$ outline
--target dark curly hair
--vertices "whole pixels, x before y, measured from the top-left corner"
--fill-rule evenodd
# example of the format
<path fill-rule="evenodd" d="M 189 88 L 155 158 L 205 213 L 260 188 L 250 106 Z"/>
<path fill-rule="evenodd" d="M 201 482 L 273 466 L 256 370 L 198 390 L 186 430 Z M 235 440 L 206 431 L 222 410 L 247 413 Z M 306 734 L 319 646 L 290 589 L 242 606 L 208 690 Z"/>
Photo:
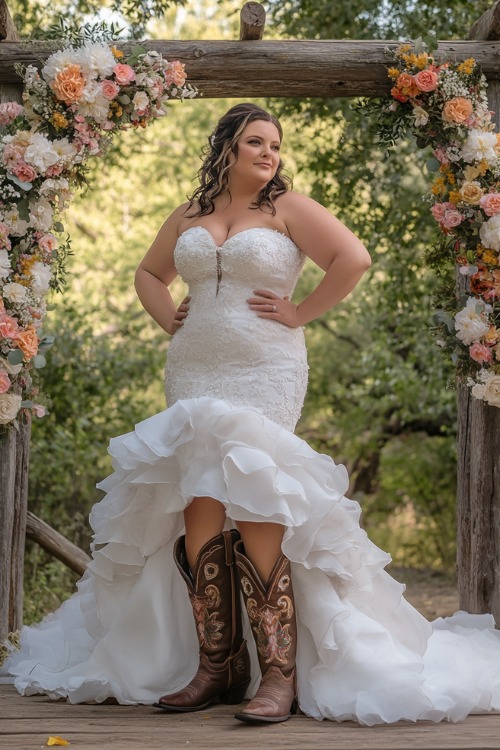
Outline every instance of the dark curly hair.
<path fill-rule="evenodd" d="M 255 104 L 246 103 L 233 106 L 219 121 L 202 153 L 203 163 L 198 173 L 200 185 L 189 198 L 188 211 L 196 206 L 195 213 L 190 216 L 202 216 L 214 212 L 214 199 L 228 189 L 229 179 L 228 171 L 230 166 L 229 158 L 231 154 L 237 157 L 238 151 L 238 140 L 246 126 L 252 121 L 261 120 L 273 123 L 278 130 L 281 142 L 283 135 L 282 128 L 277 118 Z M 278 168 L 274 176 L 259 193 L 256 200 L 251 207 L 255 209 L 267 208 L 274 216 L 276 212 L 274 200 L 292 187 L 292 179 L 283 172 L 283 164 L 280 157 Z"/>

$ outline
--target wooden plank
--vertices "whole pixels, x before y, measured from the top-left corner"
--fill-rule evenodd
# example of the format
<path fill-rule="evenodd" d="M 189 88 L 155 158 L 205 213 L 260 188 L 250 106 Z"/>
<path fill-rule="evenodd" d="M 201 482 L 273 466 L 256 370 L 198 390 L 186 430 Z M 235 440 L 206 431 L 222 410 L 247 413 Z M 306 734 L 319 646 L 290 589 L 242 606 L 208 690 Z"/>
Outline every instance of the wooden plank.
<path fill-rule="evenodd" d="M 108 750 L 123 750 L 127 748 L 147 748 L 153 750 L 193 747 L 199 750 L 218 748 L 249 750 L 297 748 L 301 750 L 330 750 L 334 747 L 350 750 L 426 750 L 478 748 L 499 748 L 500 715 L 471 716 L 459 724 L 420 722 L 365 727 L 352 722 L 321 722 L 299 715 L 282 724 L 263 726 L 249 726 L 233 719 L 235 708 L 230 706 L 216 706 L 202 712 L 174 715 L 162 713 L 150 706 L 72 705 L 62 701 L 52 702 L 43 697 L 21 698 L 11 686 L 0 686 L 0 750 L 30 750 L 43 747 L 49 735 L 58 735 L 69 740 L 75 749 L 92 750 L 103 745 Z"/>
<path fill-rule="evenodd" d="M 244 41 L 172 41 L 144 41 L 144 48 L 158 50 L 168 59 L 178 59 L 185 63 L 190 82 L 198 86 L 202 94 L 208 98 L 231 97 L 284 96 L 308 97 L 355 96 L 361 95 L 380 96 L 388 94 L 391 84 L 387 76 L 388 61 L 383 49 L 398 46 L 394 41 L 378 41 L 328 40 L 300 41 L 293 40 L 248 42 Z M 500 44 L 496 42 L 445 41 L 440 43 L 438 53 L 451 60 L 475 56 L 490 81 L 500 79 Z M 51 53 L 54 48 L 46 44 L 35 50 L 33 44 L 2 42 L 0 46 L 0 83 L 20 81 L 14 69 L 14 63 L 40 65 Z M 131 44 L 117 44 L 121 49 L 128 50 Z"/>

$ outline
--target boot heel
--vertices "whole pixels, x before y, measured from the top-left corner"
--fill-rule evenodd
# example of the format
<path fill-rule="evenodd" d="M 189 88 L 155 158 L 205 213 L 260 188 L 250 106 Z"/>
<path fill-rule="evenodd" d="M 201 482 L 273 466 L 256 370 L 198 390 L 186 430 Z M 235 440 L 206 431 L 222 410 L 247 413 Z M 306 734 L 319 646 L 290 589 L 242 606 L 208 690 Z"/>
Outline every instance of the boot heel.
<path fill-rule="evenodd" d="M 243 702 L 247 690 L 251 680 L 249 679 L 244 682 L 236 686 L 233 686 L 226 691 L 220 695 L 220 704 L 233 705 Z"/>
<path fill-rule="evenodd" d="M 298 700 L 296 699 L 294 699 L 291 705 L 290 712 L 291 715 L 296 715 L 298 711 Z"/>

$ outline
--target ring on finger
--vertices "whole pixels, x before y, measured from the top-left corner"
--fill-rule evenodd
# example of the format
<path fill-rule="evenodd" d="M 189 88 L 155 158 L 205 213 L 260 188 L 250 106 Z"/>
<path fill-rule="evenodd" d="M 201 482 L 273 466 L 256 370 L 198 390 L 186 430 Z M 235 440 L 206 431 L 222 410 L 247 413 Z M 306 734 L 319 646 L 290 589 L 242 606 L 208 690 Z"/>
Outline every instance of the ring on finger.
<path fill-rule="evenodd" d="M 272 305 L 272 311 L 274 314 L 277 310 L 277 309 L 276 305 Z"/>

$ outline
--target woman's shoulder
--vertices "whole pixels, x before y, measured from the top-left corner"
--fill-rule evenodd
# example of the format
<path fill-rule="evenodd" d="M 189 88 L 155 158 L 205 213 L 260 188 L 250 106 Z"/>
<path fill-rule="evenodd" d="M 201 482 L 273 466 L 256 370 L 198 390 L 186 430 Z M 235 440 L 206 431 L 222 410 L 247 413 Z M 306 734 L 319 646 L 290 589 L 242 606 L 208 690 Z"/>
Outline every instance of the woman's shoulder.
<path fill-rule="evenodd" d="M 313 199 L 301 193 L 293 191 L 287 191 L 276 200 L 276 207 L 282 217 L 287 223 L 291 221 L 295 224 L 311 219 L 312 220 L 320 214 L 329 213 L 322 205 Z"/>

